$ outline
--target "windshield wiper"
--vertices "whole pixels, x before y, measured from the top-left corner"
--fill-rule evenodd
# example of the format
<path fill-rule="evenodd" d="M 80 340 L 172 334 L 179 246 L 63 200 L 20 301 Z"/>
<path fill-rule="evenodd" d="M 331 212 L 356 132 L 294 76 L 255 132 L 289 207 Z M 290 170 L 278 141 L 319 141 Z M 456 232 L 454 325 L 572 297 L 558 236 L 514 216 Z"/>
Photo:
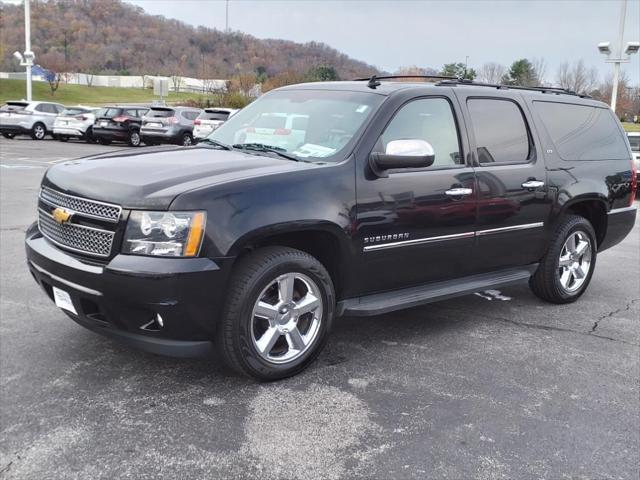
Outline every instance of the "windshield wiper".
<path fill-rule="evenodd" d="M 219 141 L 207 138 L 205 138 L 201 140 L 200 139 L 199 143 L 207 143 L 225 150 L 232 150 L 232 147 Z"/>
<path fill-rule="evenodd" d="M 264 152 L 273 153 L 278 155 L 283 158 L 294 161 L 299 161 L 299 158 L 293 155 L 287 153 L 286 149 L 280 147 L 274 146 L 258 143 L 244 143 L 240 144 L 234 144 L 233 149 L 250 150 L 260 152 Z"/>

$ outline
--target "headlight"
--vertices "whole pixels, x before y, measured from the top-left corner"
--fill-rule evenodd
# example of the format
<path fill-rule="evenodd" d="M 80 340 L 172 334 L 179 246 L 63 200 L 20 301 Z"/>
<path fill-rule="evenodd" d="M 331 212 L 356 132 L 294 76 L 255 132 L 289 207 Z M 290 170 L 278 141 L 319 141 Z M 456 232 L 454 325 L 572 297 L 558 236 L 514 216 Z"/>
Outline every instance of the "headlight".
<path fill-rule="evenodd" d="M 123 253 L 142 255 L 180 257 L 193 257 L 198 255 L 204 234 L 206 222 L 206 212 L 167 212 L 133 211 L 129 217 L 122 249 Z"/>

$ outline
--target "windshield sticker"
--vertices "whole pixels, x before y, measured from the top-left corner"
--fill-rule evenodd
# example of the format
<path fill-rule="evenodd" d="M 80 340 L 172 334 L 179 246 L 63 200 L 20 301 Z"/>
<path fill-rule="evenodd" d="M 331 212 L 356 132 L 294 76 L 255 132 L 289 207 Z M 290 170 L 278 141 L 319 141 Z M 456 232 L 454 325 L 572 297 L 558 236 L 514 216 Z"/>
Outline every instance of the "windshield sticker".
<path fill-rule="evenodd" d="M 368 105 L 360 105 L 356 110 L 357 113 L 363 113 L 368 109 Z"/>
<path fill-rule="evenodd" d="M 336 149 L 314 144 L 307 143 L 299 147 L 296 151 L 290 153 L 294 154 L 299 157 L 317 157 L 321 158 L 330 156 L 335 153 Z"/>

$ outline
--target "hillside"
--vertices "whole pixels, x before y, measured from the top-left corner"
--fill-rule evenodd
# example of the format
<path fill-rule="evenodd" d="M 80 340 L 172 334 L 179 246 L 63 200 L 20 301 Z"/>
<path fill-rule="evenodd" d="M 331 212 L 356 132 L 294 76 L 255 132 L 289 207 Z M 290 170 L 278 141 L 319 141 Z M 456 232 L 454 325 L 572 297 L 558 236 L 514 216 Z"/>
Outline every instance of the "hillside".
<path fill-rule="evenodd" d="M 375 73 L 374 67 L 353 59 L 321 43 L 300 44 L 289 41 L 269 39 L 263 40 L 238 32 L 226 32 L 200 27 L 196 28 L 179 21 L 146 14 L 141 8 L 115 0 L 92 1 L 88 0 L 32 0 L 32 44 L 38 63 L 47 68 L 110 74 L 155 75 L 182 75 L 200 78 L 228 78 L 236 74 L 255 73 L 270 76 L 288 71 L 304 72 L 315 66 L 326 65 L 334 67 L 341 78 L 350 78 Z M 21 69 L 12 57 L 12 51 L 23 51 L 24 31 L 23 6 L 0 3 L 0 71 L 17 71 Z"/>

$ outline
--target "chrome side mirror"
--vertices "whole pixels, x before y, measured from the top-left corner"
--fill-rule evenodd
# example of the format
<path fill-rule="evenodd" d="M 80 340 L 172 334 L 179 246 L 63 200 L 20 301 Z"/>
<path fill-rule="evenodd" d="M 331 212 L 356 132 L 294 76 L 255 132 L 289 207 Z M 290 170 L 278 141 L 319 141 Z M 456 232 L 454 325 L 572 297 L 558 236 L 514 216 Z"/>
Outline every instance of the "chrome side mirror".
<path fill-rule="evenodd" d="M 379 176 L 388 176 L 385 170 L 408 168 L 425 168 L 431 166 L 435 159 L 435 153 L 433 147 L 429 142 L 419 139 L 401 139 L 388 142 L 384 154 L 376 152 L 371 153 L 369 161 L 372 170 Z"/>

